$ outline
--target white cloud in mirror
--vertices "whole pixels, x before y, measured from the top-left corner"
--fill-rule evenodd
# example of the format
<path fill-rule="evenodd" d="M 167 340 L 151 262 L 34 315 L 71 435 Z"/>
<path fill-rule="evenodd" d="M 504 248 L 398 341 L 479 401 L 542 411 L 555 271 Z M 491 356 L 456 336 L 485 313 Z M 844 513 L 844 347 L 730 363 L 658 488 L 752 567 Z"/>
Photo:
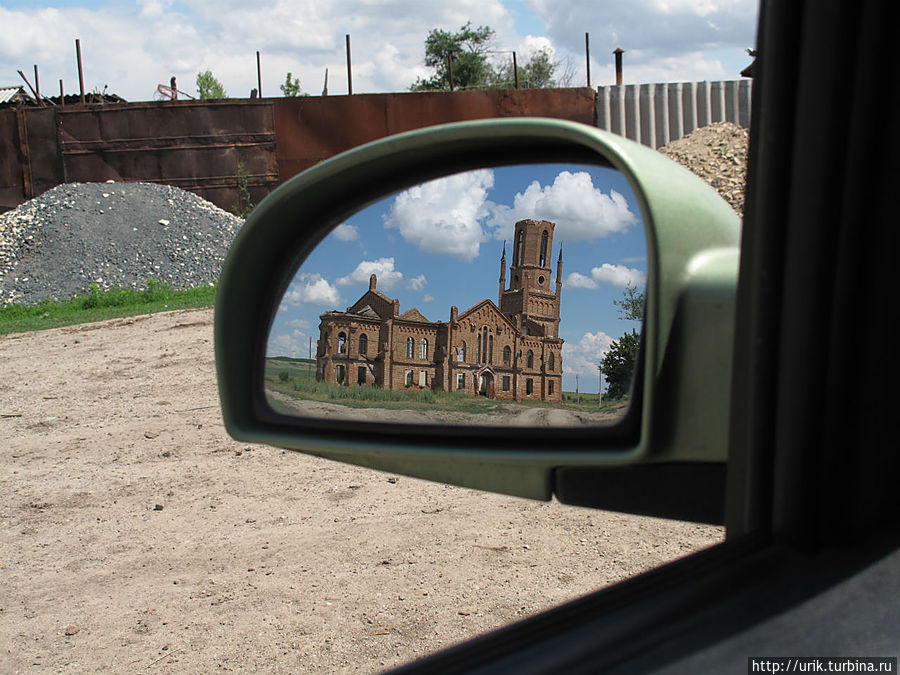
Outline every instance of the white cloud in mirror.
<path fill-rule="evenodd" d="M 316 273 L 301 273 L 295 277 L 284 297 L 284 302 L 295 307 L 304 303 L 318 306 L 331 306 L 340 302 L 340 295 L 337 289 L 320 274 Z"/>
<path fill-rule="evenodd" d="M 486 240 L 481 221 L 487 213 L 487 192 L 494 184 L 494 171 L 483 169 L 454 175 L 429 182 L 406 190 L 395 197 L 384 221 L 385 227 L 398 230 L 405 239 L 422 250 L 433 253 L 446 253 L 464 260 L 478 257 L 480 243 Z"/>
<path fill-rule="evenodd" d="M 592 268 L 590 277 L 575 271 L 569 274 L 566 281 L 566 285 L 572 288 L 597 289 L 603 283 L 608 283 L 620 288 L 624 288 L 628 286 L 643 287 L 646 281 L 646 274 L 638 269 L 615 264 L 605 263 L 599 267 Z"/>
<path fill-rule="evenodd" d="M 393 257 L 386 257 L 375 260 L 362 260 L 349 275 L 337 279 L 335 283 L 339 286 L 368 283 L 372 274 L 376 274 L 380 288 L 384 290 L 390 290 L 403 280 L 404 274 L 395 268 L 395 261 Z"/>
<path fill-rule="evenodd" d="M 336 238 L 342 241 L 353 241 L 358 239 L 358 231 L 356 227 L 345 223 L 342 223 L 335 228 L 332 233 Z"/>
<path fill-rule="evenodd" d="M 623 194 L 612 189 L 607 193 L 594 185 L 591 175 L 583 171 L 573 172 L 561 171 L 552 184 L 542 185 L 536 180 L 529 184 L 525 191 L 515 194 L 512 208 L 504 205 L 494 205 L 488 225 L 495 228 L 494 237 L 498 239 L 509 239 L 512 235 L 514 223 L 525 218 L 536 218 L 557 223 L 557 236 L 564 241 L 571 242 L 590 240 L 626 230 L 638 222 Z"/>
<path fill-rule="evenodd" d="M 455 175 L 431 181 L 404 191 L 395 197 L 384 222 L 386 227 L 398 230 L 405 240 L 430 253 L 445 253 L 467 261 L 478 257 L 481 244 L 492 238 L 496 240 L 511 240 L 515 221 L 532 218 L 557 223 L 557 236 L 560 241 L 576 242 L 590 240 L 626 231 L 638 222 L 623 194 L 612 188 L 607 192 L 593 184 L 592 176 L 586 171 L 560 171 L 551 183 L 542 184 L 535 179 L 522 191 L 515 193 L 511 206 L 489 200 L 489 193 L 494 186 L 494 170 L 485 169 Z M 347 232 L 335 233 L 342 240 L 349 240 Z"/>

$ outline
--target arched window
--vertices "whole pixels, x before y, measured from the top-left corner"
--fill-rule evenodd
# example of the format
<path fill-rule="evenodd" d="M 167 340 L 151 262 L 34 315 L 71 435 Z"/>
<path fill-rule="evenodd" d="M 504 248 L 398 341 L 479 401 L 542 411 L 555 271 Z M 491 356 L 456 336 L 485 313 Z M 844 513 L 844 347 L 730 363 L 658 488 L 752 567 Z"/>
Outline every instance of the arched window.
<path fill-rule="evenodd" d="M 466 342 L 463 340 L 459 349 L 459 356 L 458 360 L 461 362 L 466 362 Z"/>
<path fill-rule="evenodd" d="M 527 368 L 533 368 L 534 366 L 534 354 L 532 350 L 527 351 L 527 357 L 526 364 Z"/>
<path fill-rule="evenodd" d="M 553 352 L 550 352 L 548 356 L 548 369 L 552 372 L 555 368 L 555 356 Z"/>
<path fill-rule="evenodd" d="M 481 357 L 480 362 L 483 363 L 487 362 L 488 352 L 488 330 L 486 326 L 482 328 L 481 345 Z"/>
<path fill-rule="evenodd" d="M 367 335 L 364 333 L 360 335 L 358 349 L 359 355 L 363 355 L 363 356 L 367 354 Z"/>
<path fill-rule="evenodd" d="M 503 348 L 503 364 L 509 365 L 511 358 L 511 350 L 508 345 Z"/>
<path fill-rule="evenodd" d="M 544 231 L 542 235 L 540 251 L 540 261 L 539 265 L 542 267 L 546 267 L 547 254 L 548 242 L 549 236 L 547 231 Z"/>
<path fill-rule="evenodd" d="M 346 333 L 340 332 L 338 335 L 338 353 L 342 354 L 347 352 L 347 340 Z"/>
<path fill-rule="evenodd" d="M 420 342 L 419 359 L 428 359 L 428 342 L 426 338 L 422 338 Z"/>
<path fill-rule="evenodd" d="M 414 358 L 414 337 L 408 337 L 406 341 L 406 358 Z"/>
<path fill-rule="evenodd" d="M 514 254 L 514 260 L 516 265 L 520 267 L 523 263 L 524 249 L 524 230 L 519 230 L 516 243 Z"/>
<path fill-rule="evenodd" d="M 413 371 L 408 369 L 405 373 L 405 384 L 408 388 L 409 387 L 413 385 Z"/>
<path fill-rule="evenodd" d="M 493 347 L 494 337 L 493 335 L 489 335 L 488 363 L 493 363 Z"/>
<path fill-rule="evenodd" d="M 336 365 L 336 379 L 337 383 L 342 384 L 344 383 L 345 375 L 345 365 Z"/>

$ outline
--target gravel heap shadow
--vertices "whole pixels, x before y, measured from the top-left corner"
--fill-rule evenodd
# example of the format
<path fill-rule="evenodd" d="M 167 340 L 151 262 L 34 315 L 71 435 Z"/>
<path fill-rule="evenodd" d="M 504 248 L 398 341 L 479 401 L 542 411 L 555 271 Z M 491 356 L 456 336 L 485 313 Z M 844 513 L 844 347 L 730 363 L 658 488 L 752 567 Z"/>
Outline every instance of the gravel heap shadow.
<path fill-rule="evenodd" d="M 143 288 L 149 278 L 176 288 L 189 288 L 213 284 L 217 280 L 226 254 L 243 221 L 194 194 L 171 186 L 142 183 L 109 183 L 75 183 L 60 185 L 0 216 L 0 305 L 12 302 L 35 303 L 45 299 L 62 300 L 88 293 L 93 283 L 102 289 L 114 287 Z"/>

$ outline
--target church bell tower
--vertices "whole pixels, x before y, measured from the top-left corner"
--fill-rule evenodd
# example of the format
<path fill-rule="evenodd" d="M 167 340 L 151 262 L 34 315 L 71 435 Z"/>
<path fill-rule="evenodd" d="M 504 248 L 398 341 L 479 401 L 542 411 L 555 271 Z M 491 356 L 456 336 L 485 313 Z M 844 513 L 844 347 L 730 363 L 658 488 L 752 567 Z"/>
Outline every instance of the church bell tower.
<path fill-rule="evenodd" d="M 551 288 L 551 255 L 553 234 L 555 226 L 551 221 L 526 219 L 516 223 L 513 244 L 512 259 L 509 266 L 509 287 L 504 289 L 506 278 L 506 263 L 505 244 L 501 264 L 500 291 L 500 310 L 514 321 L 521 317 L 523 329 L 529 333 L 549 337 L 558 337 L 560 310 L 562 259 L 561 248 L 557 264 L 557 279 Z"/>

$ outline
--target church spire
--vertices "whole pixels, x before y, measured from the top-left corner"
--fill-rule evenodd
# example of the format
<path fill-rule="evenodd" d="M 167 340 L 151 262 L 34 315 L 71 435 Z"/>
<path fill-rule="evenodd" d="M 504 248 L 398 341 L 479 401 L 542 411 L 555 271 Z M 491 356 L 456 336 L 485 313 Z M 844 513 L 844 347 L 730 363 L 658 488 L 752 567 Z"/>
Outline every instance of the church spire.
<path fill-rule="evenodd" d="M 556 291 L 558 297 L 562 284 L 562 274 L 563 260 L 562 245 L 560 245 L 558 259 L 557 263 L 556 286 Z"/>
<path fill-rule="evenodd" d="M 498 307 L 501 303 L 506 284 L 506 252 L 505 248 L 506 242 L 504 239 L 500 265 L 499 290 L 498 303 Z"/>

